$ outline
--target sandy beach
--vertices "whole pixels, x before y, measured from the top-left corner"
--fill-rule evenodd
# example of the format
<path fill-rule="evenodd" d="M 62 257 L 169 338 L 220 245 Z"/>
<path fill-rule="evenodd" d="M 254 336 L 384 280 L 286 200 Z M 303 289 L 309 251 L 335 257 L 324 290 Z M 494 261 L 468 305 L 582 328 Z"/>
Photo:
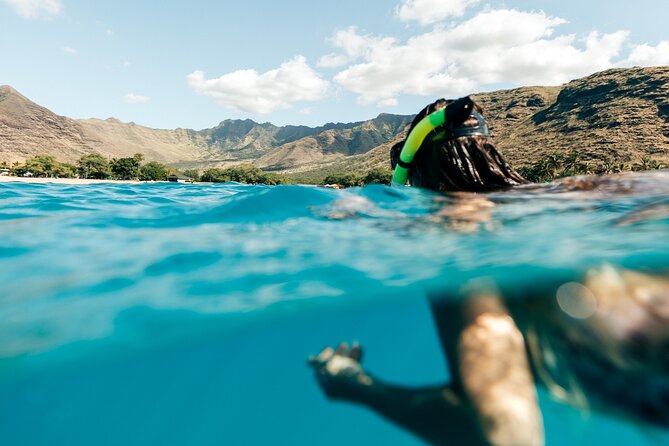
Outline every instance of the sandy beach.
<path fill-rule="evenodd" d="M 104 180 L 90 179 L 68 178 L 46 178 L 26 177 L 4 176 L 0 176 L 0 183 L 14 182 L 31 183 L 45 183 L 68 184 L 87 184 L 110 183 L 136 184 L 151 183 L 148 181 L 118 180 Z"/>

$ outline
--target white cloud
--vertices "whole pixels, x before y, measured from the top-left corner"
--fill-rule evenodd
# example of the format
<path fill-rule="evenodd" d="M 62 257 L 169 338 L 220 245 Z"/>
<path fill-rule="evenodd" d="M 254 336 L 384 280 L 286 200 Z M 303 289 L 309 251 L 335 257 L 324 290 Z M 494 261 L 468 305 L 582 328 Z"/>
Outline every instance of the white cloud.
<path fill-rule="evenodd" d="M 462 16 L 467 8 L 478 3 L 481 0 L 405 0 L 397 7 L 395 12 L 398 18 L 403 21 L 416 21 L 424 25 L 436 23 L 446 18 L 454 16 L 457 17 Z"/>
<path fill-rule="evenodd" d="M 658 66 L 669 65 L 669 41 L 661 41 L 657 46 L 651 46 L 648 44 L 637 45 L 632 51 L 627 61 L 631 64 L 635 64 L 645 66 Z"/>
<path fill-rule="evenodd" d="M 71 55 L 75 55 L 77 54 L 77 50 L 73 48 L 69 47 L 62 47 L 61 50 L 62 51 L 67 54 Z"/>
<path fill-rule="evenodd" d="M 195 71 L 187 75 L 187 82 L 190 87 L 200 94 L 212 97 L 218 104 L 247 112 L 263 115 L 278 109 L 290 108 L 293 102 L 314 101 L 321 99 L 326 95 L 329 88 L 329 82 L 321 78 L 307 63 L 303 56 L 297 56 L 292 59 L 281 64 L 279 68 L 271 70 L 261 74 L 252 69 L 238 70 L 213 79 L 206 79 L 203 71 Z"/>
<path fill-rule="evenodd" d="M 125 95 L 124 96 L 124 100 L 126 103 L 133 104 L 139 104 L 146 103 L 150 101 L 150 99 L 148 96 L 133 94 L 135 93 L 129 93 Z"/>
<path fill-rule="evenodd" d="M 319 58 L 317 65 L 321 67 L 327 68 L 331 68 L 341 66 L 351 61 L 348 57 L 344 55 L 333 54 L 329 54 Z"/>
<path fill-rule="evenodd" d="M 122 66 L 125 68 L 127 68 L 131 66 L 131 63 L 130 62 L 126 60 L 126 62 L 125 60 L 122 64 Z"/>
<path fill-rule="evenodd" d="M 25 18 L 34 18 L 42 16 L 49 17 L 57 15 L 62 11 L 62 4 L 61 0 L 0 0 L 8 5 L 19 15 Z"/>
<path fill-rule="evenodd" d="M 487 84 L 506 83 L 519 85 L 528 84 L 557 84 L 613 66 L 629 34 L 623 31 L 602 35 L 594 32 L 581 41 L 573 35 L 554 35 L 556 27 L 567 22 L 561 18 L 551 17 L 542 12 L 525 12 L 501 9 L 484 11 L 470 19 L 450 27 L 436 26 L 431 31 L 416 35 L 403 42 L 393 38 L 361 34 L 355 27 L 339 31 L 330 39 L 339 52 L 328 55 L 319 62 L 324 66 L 334 66 L 336 62 L 349 64 L 335 75 L 334 81 L 342 87 L 357 94 L 360 103 L 394 104 L 400 94 L 456 96 L 469 93 Z"/>
<path fill-rule="evenodd" d="M 596 32 L 591 33 L 579 46 L 574 35 L 561 36 L 551 39 L 542 39 L 510 47 L 484 47 L 474 51 L 471 58 L 461 57 L 456 73 L 471 78 L 478 84 L 501 83 L 511 83 L 519 85 L 558 85 L 576 78 L 616 66 L 615 60 L 629 35 L 626 31 L 619 31 L 614 33 L 601 35 Z"/>
<path fill-rule="evenodd" d="M 335 32 L 330 41 L 332 45 L 340 50 L 340 53 L 334 53 L 321 57 L 318 62 L 319 66 L 331 68 L 341 66 L 364 57 L 373 57 L 372 53 L 382 51 L 397 44 L 397 40 L 390 37 L 376 37 L 372 35 L 362 35 L 358 33 L 357 27 L 350 27 Z"/>
<path fill-rule="evenodd" d="M 483 12 L 447 31 L 441 32 L 445 45 L 449 48 L 464 51 L 490 46 L 503 47 L 510 47 L 533 42 L 539 39 L 551 36 L 554 32 L 554 28 L 567 22 L 563 19 L 549 16 L 542 12 L 526 12 L 502 9 Z"/>

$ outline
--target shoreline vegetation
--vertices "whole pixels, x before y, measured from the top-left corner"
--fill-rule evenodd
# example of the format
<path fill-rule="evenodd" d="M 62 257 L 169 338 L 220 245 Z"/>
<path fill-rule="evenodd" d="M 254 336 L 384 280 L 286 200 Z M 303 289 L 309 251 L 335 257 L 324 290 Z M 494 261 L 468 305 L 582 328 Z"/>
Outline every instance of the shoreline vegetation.
<path fill-rule="evenodd" d="M 26 160 L 24 164 L 0 162 L 0 182 L 14 181 L 40 183 L 52 182 L 67 184 L 89 184 L 115 182 L 136 183 L 160 181 L 167 181 L 170 176 L 190 179 L 195 182 L 205 183 L 234 182 L 253 184 L 277 185 L 282 184 L 309 184 L 342 188 L 360 186 L 371 184 L 390 184 L 393 172 L 387 168 L 375 167 L 363 173 L 355 172 L 332 173 L 313 176 L 308 173 L 283 174 L 264 171 L 250 164 L 246 164 L 225 168 L 209 168 L 202 171 L 195 169 L 180 170 L 153 160 L 145 162 L 143 154 L 136 154 L 132 157 L 108 159 L 97 153 L 82 156 L 75 164 L 59 162 L 53 155 L 42 154 Z M 546 154 L 528 166 L 523 166 L 516 170 L 530 182 L 547 182 L 560 178 L 578 175 L 598 175 L 669 168 L 667 164 L 643 156 L 637 162 L 614 164 L 607 163 L 595 164 L 585 160 L 577 151 L 565 154 Z"/>
<path fill-rule="evenodd" d="M 549 182 L 559 178 L 581 175 L 605 175 L 626 172 L 665 169 L 669 168 L 669 164 L 663 163 L 648 157 L 643 156 L 634 162 L 626 163 L 612 163 L 608 162 L 598 163 L 594 163 L 583 158 L 582 154 L 576 151 L 566 153 L 545 154 L 539 159 L 528 166 L 519 167 L 517 170 L 526 180 L 537 183 Z"/>
<path fill-rule="evenodd" d="M 363 174 L 348 173 L 324 175 L 321 179 L 314 181 L 298 174 L 288 175 L 264 171 L 250 164 L 243 164 L 226 168 L 209 168 L 202 171 L 195 169 L 179 170 L 173 167 L 154 161 L 144 162 L 143 154 L 136 154 L 132 157 L 108 159 L 102 155 L 95 153 L 82 156 L 75 164 L 59 162 L 53 155 L 43 154 L 26 160 L 23 164 L 16 162 L 11 165 L 5 162 L 0 162 L 0 181 L 46 182 L 56 182 L 70 184 L 82 184 L 108 182 L 131 182 L 135 183 L 155 181 L 167 181 L 170 176 L 185 178 L 202 183 L 236 182 L 248 184 L 264 184 L 268 185 L 291 184 L 308 184 L 339 187 L 363 186 L 367 184 L 389 184 L 393 174 L 389 169 L 373 168 Z"/>

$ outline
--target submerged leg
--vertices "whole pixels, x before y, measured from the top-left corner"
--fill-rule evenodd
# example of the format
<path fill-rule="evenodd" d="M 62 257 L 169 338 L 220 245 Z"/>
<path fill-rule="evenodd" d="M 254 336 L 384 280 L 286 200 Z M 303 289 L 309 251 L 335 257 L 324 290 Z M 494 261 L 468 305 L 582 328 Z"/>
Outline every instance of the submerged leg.
<path fill-rule="evenodd" d="M 496 294 L 488 292 L 477 292 L 467 300 L 462 313 L 462 328 L 457 339 L 457 368 L 464 396 L 471 406 L 481 430 L 488 443 L 495 446 L 544 445 L 543 424 L 537 398 L 536 389 L 523 337 L 520 331 Z"/>

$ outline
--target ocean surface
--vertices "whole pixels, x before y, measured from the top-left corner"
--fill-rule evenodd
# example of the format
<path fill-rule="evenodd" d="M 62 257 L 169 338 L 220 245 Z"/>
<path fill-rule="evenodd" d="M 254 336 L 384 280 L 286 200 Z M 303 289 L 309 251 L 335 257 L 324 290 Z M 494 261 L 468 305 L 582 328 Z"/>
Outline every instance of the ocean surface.
<path fill-rule="evenodd" d="M 326 401 L 305 361 L 307 356 L 342 340 L 358 340 L 365 349 L 365 369 L 387 382 L 413 386 L 434 385 L 449 380 L 425 296 L 434 289 L 447 294 L 472 278 L 485 277 L 496 282 L 502 291 L 546 280 L 570 280 L 603 263 L 650 272 L 666 272 L 669 262 L 669 171 L 614 176 L 594 184 L 586 178 L 481 196 L 465 195 L 441 196 L 416 189 L 375 186 L 338 190 L 305 186 L 142 184 L 102 184 L 84 185 L 0 183 L 0 445 L 369 445 L 421 445 L 419 440 L 361 407 Z M 669 435 L 643 426 L 562 406 L 540 391 L 548 445 L 640 445 L 669 444 Z"/>

